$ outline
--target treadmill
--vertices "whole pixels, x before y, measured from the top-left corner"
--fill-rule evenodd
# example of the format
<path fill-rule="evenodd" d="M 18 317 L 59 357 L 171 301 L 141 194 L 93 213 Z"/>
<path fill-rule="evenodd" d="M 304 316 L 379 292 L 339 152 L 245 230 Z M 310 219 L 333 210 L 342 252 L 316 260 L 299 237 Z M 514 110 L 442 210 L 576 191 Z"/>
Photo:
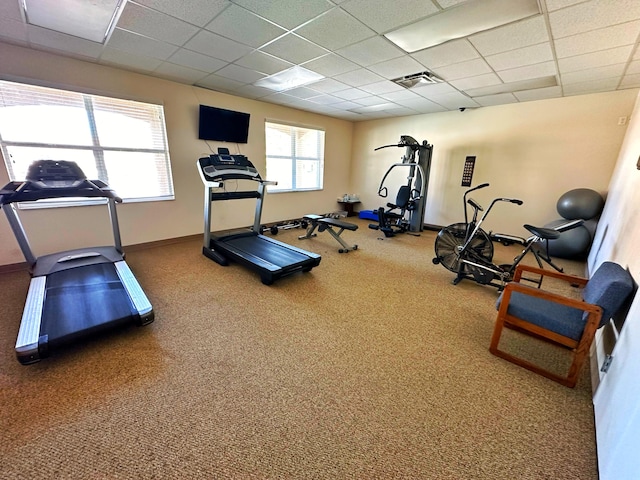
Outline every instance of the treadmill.
<path fill-rule="evenodd" d="M 270 285 L 277 279 L 299 272 L 307 272 L 320 263 L 321 256 L 284 243 L 260 234 L 260 226 L 263 201 L 267 185 L 276 183 L 262 179 L 253 164 L 244 155 L 230 154 L 226 148 L 219 148 L 219 153 L 200 158 L 197 163 L 199 173 L 205 187 L 204 204 L 204 235 L 203 254 L 220 265 L 227 266 L 231 260 L 259 273 L 263 284 Z M 223 236 L 212 236 L 211 231 L 211 203 L 217 201 L 256 198 L 255 222 L 250 230 Z M 225 180 L 248 180 L 257 182 L 258 186 L 257 191 L 222 191 Z"/>
<path fill-rule="evenodd" d="M 101 180 L 89 181 L 76 163 L 68 161 L 40 160 L 30 164 L 25 181 L 10 182 L 0 190 L 0 206 L 4 211 L 29 267 L 31 280 L 15 347 L 17 359 L 23 364 L 32 364 L 48 356 L 57 349 L 110 330 L 130 324 L 147 325 L 155 319 L 152 306 L 124 259 L 115 204 L 123 201 Z M 71 250 L 37 257 L 33 253 L 17 213 L 16 202 L 31 202 L 49 198 L 95 197 L 107 199 L 115 245 Z"/>

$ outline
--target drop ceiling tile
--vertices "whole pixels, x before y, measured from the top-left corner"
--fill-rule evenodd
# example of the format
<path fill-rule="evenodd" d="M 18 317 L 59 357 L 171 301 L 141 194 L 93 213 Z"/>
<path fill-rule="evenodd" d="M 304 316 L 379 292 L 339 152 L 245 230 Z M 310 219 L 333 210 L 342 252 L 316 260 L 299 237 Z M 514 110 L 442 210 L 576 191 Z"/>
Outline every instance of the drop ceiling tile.
<path fill-rule="evenodd" d="M 162 60 L 166 60 L 174 53 L 178 50 L 178 47 L 159 41 L 116 28 L 112 34 L 108 42 L 109 47 L 141 56 L 145 56 Z"/>
<path fill-rule="evenodd" d="M 383 81 L 376 82 L 369 84 L 359 86 L 360 89 L 375 95 L 397 91 L 403 90 L 404 88 L 394 82 L 387 80 L 381 80 Z"/>
<path fill-rule="evenodd" d="M 498 54 L 485 57 L 488 64 L 494 69 L 498 71 L 503 70 L 550 61 L 554 59 L 550 43 L 543 43 L 505 52 Z"/>
<path fill-rule="evenodd" d="M 640 3 L 636 0 L 621 0 L 605 1 L 589 1 L 550 13 L 549 17 L 552 35 L 556 39 L 578 34 L 588 31 L 640 19 Z"/>
<path fill-rule="evenodd" d="M 358 42 L 370 37 L 376 36 L 374 32 L 339 8 L 334 8 L 311 22 L 297 29 L 296 33 L 309 40 L 321 46 L 333 51 Z"/>
<path fill-rule="evenodd" d="M 224 60 L 231 62 L 251 52 L 251 48 L 247 46 L 205 30 L 201 30 L 189 41 L 183 47 L 201 53 L 208 56 Z"/>
<path fill-rule="evenodd" d="M 243 83 L 233 80 L 229 78 L 219 76 L 215 74 L 211 74 L 195 83 L 197 84 L 195 85 L 214 90 L 223 91 L 232 91 L 243 86 Z"/>
<path fill-rule="evenodd" d="M 291 30 L 332 8 L 334 5 L 330 2 L 326 0 L 310 0 L 287 2 L 279 1 L 251 0 L 234 0 L 235 3 L 277 24 L 286 29 Z"/>
<path fill-rule="evenodd" d="M 431 69 L 449 65 L 475 59 L 480 56 L 468 40 L 464 39 L 450 41 L 441 45 L 414 52 L 411 56 L 427 68 Z"/>
<path fill-rule="evenodd" d="M 431 97 L 427 97 L 434 102 L 448 109 L 457 109 L 462 107 L 469 108 L 477 107 L 480 105 L 469 97 L 459 92 L 454 92 L 445 94 Z"/>
<path fill-rule="evenodd" d="M 187 1 L 165 0 L 135 0 L 136 3 L 149 7 L 200 27 L 204 27 L 208 23 L 223 10 L 232 3 L 228 0 L 191 0 Z"/>
<path fill-rule="evenodd" d="M 491 106 L 507 104 L 513 103 L 517 103 L 517 98 L 511 93 L 506 93 L 502 94 L 490 95 L 486 96 L 473 98 L 477 103 L 482 106 Z"/>
<path fill-rule="evenodd" d="M 563 58 L 621 46 L 634 44 L 640 33 L 640 21 L 635 21 L 600 29 L 556 40 L 555 45 L 556 54 L 558 58 Z"/>
<path fill-rule="evenodd" d="M 262 98 L 264 101 L 281 105 L 289 105 L 293 102 L 296 102 L 298 99 L 289 95 L 279 92 Z"/>
<path fill-rule="evenodd" d="M 304 68 L 308 69 L 325 76 L 330 77 L 358 69 L 358 65 L 339 56 L 334 54 L 329 54 L 327 55 L 303 64 Z"/>
<path fill-rule="evenodd" d="M 479 75 L 492 72 L 492 71 L 484 59 L 477 59 L 433 69 L 434 73 L 446 81 L 452 81 L 458 79 Z"/>
<path fill-rule="evenodd" d="M 312 111 L 318 107 L 318 104 L 314 104 L 314 103 L 302 98 L 292 97 L 294 99 L 292 103 L 288 104 L 292 107 L 303 110 L 310 110 Z"/>
<path fill-rule="evenodd" d="M 167 62 L 163 62 L 159 67 L 154 70 L 153 74 L 180 83 L 192 84 L 205 77 L 209 74 L 202 71 Z"/>
<path fill-rule="evenodd" d="M 403 89 L 402 91 L 392 92 L 378 95 L 386 100 L 396 103 L 403 101 L 413 100 L 419 97 L 424 98 L 413 92 L 409 89 Z"/>
<path fill-rule="evenodd" d="M 544 17 L 541 15 L 535 17 L 501 27 L 485 32 L 470 36 L 469 40 L 480 53 L 485 56 L 492 55 L 533 45 L 549 42 L 549 38 Z"/>
<path fill-rule="evenodd" d="M 640 74 L 640 61 L 637 60 L 635 61 L 630 62 L 625 73 L 625 75 L 636 74 Z"/>
<path fill-rule="evenodd" d="M 368 69 L 387 79 L 392 79 L 411 74 L 420 72 L 424 70 L 424 66 L 409 56 L 405 56 L 399 58 L 388 60 L 368 67 Z"/>
<path fill-rule="evenodd" d="M 505 70 L 497 72 L 498 76 L 506 83 L 553 75 L 557 75 L 556 63 L 552 61 L 511 69 Z"/>
<path fill-rule="evenodd" d="M 332 95 L 326 94 L 321 94 L 309 98 L 308 100 L 317 103 L 325 105 L 330 105 L 342 102 L 344 99 L 336 97 Z"/>
<path fill-rule="evenodd" d="M 287 90 L 286 89 L 286 94 L 297 98 L 306 99 L 318 95 L 317 91 L 315 91 L 311 88 L 306 87 L 302 86 L 304 87 L 299 87 Z"/>
<path fill-rule="evenodd" d="M 390 109 L 398 106 L 391 102 L 385 101 L 382 103 L 370 106 L 366 106 L 358 105 L 355 107 L 350 109 L 351 111 L 359 113 L 369 113 L 378 112 L 388 108 Z"/>
<path fill-rule="evenodd" d="M 317 91 L 328 94 L 335 92 L 348 89 L 349 85 L 338 81 L 332 78 L 326 78 L 315 83 L 310 87 Z"/>
<path fill-rule="evenodd" d="M 244 85 L 234 90 L 239 94 L 244 97 L 245 96 L 248 98 L 257 99 L 265 97 L 273 93 L 273 90 L 267 89 L 262 87 L 258 87 L 254 85 Z"/>
<path fill-rule="evenodd" d="M 588 69 L 603 66 L 626 62 L 632 52 L 633 46 L 624 46 L 602 51 L 571 57 L 560 59 L 558 61 L 560 72 L 563 75 L 570 72 Z"/>
<path fill-rule="evenodd" d="M 526 101 L 539 100 L 551 98 L 557 98 L 562 96 L 562 90 L 560 86 L 553 87 L 549 87 L 523 91 L 517 92 L 512 93 L 518 100 L 522 102 Z"/>
<path fill-rule="evenodd" d="M 137 4 L 132 2 L 127 2 L 125 7 L 117 23 L 117 27 L 158 40 L 180 46 L 190 39 L 200 28 L 188 23 L 157 11 Z"/>
<path fill-rule="evenodd" d="M 212 20 L 205 28 L 210 31 L 240 43 L 255 47 L 259 47 L 285 33 L 285 30 L 259 17 L 245 9 L 236 5 L 231 5 Z M 242 29 L 237 27 L 242 24 Z"/>
<path fill-rule="evenodd" d="M 365 85 L 381 81 L 384 79 L 376 74 L 366 69 L 360 69 L 338 75 L 333 76 L 334 79 L 341 82 L 354 87 Z"/>
<path fill-rule="evenodd" d="M 408 107 L 402 106 L 396 106 L 398 107 L 386 109 L 383 111 L 389 113 L 388 117 L 405 116 L 411 116 L 416 115 L 419 113 L 414 110 Z"/>
<path fill-rule="evenodd" d="M 370 95 L 370 96 L 359 98 L 354 100 L 354 102 L 360 105 L 365 106 L 369 106 L 378 105 L 387 101 L 378 96 L 374 95 Z"/>
<path fill-rule="evenodd" d="M 417 107 L 419 105 L 428 105 L 433 106 L 438 105 L 433 102 L 425 98 L 415 94 L 412 94 L 410 97 L 398 96 L 395 98 L 387 98 L 390 100 L 399 105 L 411 108 Z"/>
<path fill-rule="evenodd" d="M 56 52 L 61 51 L 81 58 L 95 60 L 102 54 L 103 49 L 103 45 L 98 43 L 76 37 L 44 28 L 33 26 L 27 26 L 26 30 L 29 41 L 32 45 L 36 45 L 47 50 Z"/>
<path fill-rule="evenodd" d="M 289 33 L 283 36 L 263 47 L 260 50 L 275 56 L 286 61 L 296 64 L 301 64 L 329 53 L 327 50 L 312 43 L 294 34 Z"/>
<path fill-rule="evenodd" d="M 186 67 L 211 73 L 225 66 L 228 62 L 182 48 L 181 48 L 168 58 L 169 62 Z"/>
<path fill-rule="evenodd" d="M 243 84 L 251 84 L 262 78 L 263 78 L 267 75 L 233 64 L 230 64 L 216 71 L 216 75 L 220 76 L 234 80 Z"/>
<path fill-rule="evenodd" d="M 614 90 L 616 89 L 620 79 L 614 78 L 609 79 L 605 79 L 571 84 L 563 87 L 564 95 L 572 95 L 603 92 Z"/>
<path fill-rule="evenodd" d="M 459 90 L 466 90 L 470 89 L 483 87 L 490 86 L 502 83 L 499 77 L 494 73 L 489 73 L 481 75 L 455 80 L 450 82 L 453 86 Z"/>
<path fill-rule="evenodd" d="M 101 55 L 99 63 L 108 65 L 112 65 L 117 67 L 122 68 L 149 73 L 156 69 L 162 62 L 161 60 L 138 54 L 123 51 L 108 47 L 106 47 Z"/>
<path fill-rule="evenodd" d="M 332 104 L 332 107 L 338 109 L 342 110 L 346 110 L 361 107 L 362 105 L 358 103 L 356 103 L 352 101 L 344 101 L 334 104 Z"/>
<path fill-rule="evenodd" d="M 260 51 L 256 50 L 234 62 L 235 64 L 261 72 L 270 75 L 274 74 L 292 67 L 293 64 Z"/>
<path fill-rule="evenodd" d="M 334 92 L 333 91 L 333 95 L 341 99 L 346 100 L 354 100 L 370 96 L 369 92 L 365 92 L 356 88 L 350 88 L 350 89 Z"/>
<path fill-rule="evenodd" d="M 449 8 L 462 3 L 466 2 L 468 0 L 438 0 L 438 2 L 444 9 Z"/>
<path fill-rule="evenodd" d="M 401 26 L 411 23 L 420 19 L 438 12 L 439 10 L 431 1 L 419 0 L 350 0 L 341 5 L 345 10 L 374 30 L 379 33 L 387 32 Z M 402 14 L 404 12 L 410 12 L 409 16 Z"/>
<path fill-rule="evenodd" d="M 439 96 L 452 93 L 458 94 L 459 92 L 453 87 L 447 83 L 441 83 L 437 84 L 427 85 L 414 87 L 412 90 L 417 94 L 429 99 Z"/>
<path fill-rule="evenodd" d="M 373 37 L 363 41 L 335 51 L 340 55 L 364 67 L 402 56 L 405 54 L 394 45 L 383 37 Z"/>
<path fill-rule="evenodd" d="M 553 11 L 582 2 L 583 0 L 546 0 L 547 8 L 549 12 Z"/>
<path fill-rule="evenodd" d="M 626 89 L 627 88 L 636 88 L 640 87 L 640 74 L 634 74 L 630 75 L 625 75 L 622 79 L 620 83 L 620 88 Z"/>
<path fill-rule="evenodd" d="M 609 79 L 614 77 L 620 79 L 624 73 L 626 64 L 617 64 L 603 67 L 591 68 L 587 70 L 583 70 L 562 74 L 561 79 L 562 83 L 564 86 L 576 83 L 606 79 Z"/>
<path fill-rule="evenodd" d="M 435 113 L 447 111 L 447 109 L 440 105 L 425 98 L 421 98 L 412 103 L 410 107 L 420 113 Z"/>

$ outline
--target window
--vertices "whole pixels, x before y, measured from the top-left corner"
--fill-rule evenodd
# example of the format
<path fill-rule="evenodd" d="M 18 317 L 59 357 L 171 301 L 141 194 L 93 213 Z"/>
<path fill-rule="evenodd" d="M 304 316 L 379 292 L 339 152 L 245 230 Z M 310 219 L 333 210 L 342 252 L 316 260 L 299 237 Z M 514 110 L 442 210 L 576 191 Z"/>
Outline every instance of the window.
<path fill-rule="evenodd" d="M 323 189 L 324 146 L 324 131 L 315 129 L 298 127 L 267 122 L 265 131 L 266 141 L 266 179 L 279 182 L 277 185 L 268 186 L 270 192 L 317 190 Z"/>
<path fill-rule="evenodd" d="M 0 81 L 0 145 L 10 179 L 14 181 L 24 180 L 29 166 L 35 159 L 74 160 L 84 172 L 88 179 L 99 179 L 109 184 L 124 201 L 170 200 L 174 198 L 163 110 L 161 105 L 150 104 L 4 81 Z M 54 204 L 67 204 L 70 202 L 57 199 Z M 82 203 L 92 203 L 96 201 L 83 199 Z"/>

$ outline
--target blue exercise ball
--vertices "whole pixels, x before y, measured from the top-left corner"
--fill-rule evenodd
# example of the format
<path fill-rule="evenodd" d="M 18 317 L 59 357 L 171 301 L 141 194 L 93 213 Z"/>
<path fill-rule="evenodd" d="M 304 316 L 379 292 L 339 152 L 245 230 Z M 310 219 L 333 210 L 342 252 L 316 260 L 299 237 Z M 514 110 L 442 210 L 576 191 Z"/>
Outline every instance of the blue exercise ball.
<path fill-rule="evenodd" d="M 548 254 L 554 257 L 570 259 L 577 258 L 584 258 L 587 254 L 592 241 L 592 236 L 587 227 L 581 225 L 571 229 L 560 233 L 559 238 L 548 241 Z M 566 219 L 559 219 L 545 225 L 546 228 L 552 228 L 567 222 Z"/>
<path fill-rule="evenodd" d="M 581 219 L 588 220 L 600 215 L 604 206 L 604 199 L 601 194 L 591 189 L 583 188 L 578 188 L 567 192 L 560 197 L 557 203 L 557 211 L 563 218 L 571 220 L 576 219 Z"/>

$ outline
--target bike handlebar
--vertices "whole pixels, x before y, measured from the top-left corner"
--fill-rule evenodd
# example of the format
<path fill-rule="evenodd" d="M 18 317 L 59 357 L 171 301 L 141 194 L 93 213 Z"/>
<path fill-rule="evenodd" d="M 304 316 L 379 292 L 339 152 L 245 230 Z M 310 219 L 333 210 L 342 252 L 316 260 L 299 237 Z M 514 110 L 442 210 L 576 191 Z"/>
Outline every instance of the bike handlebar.
<path fill-rule="evenodd" d="M 477 185 L 477 186 L 470 189 L 465 192 L 465 195 L 473 191 L 484 188 L 485 188 L 491 185 L 488 183 L 482 183 L 484 184 Z"/>
<path fill-rule="evenodd" d="M 504 198 L 497 198 L 493 201 L 495 202 L 500 201 L 512 203 L 519 205 L 523 205 L 523 201 L 518 199 Z"/>

